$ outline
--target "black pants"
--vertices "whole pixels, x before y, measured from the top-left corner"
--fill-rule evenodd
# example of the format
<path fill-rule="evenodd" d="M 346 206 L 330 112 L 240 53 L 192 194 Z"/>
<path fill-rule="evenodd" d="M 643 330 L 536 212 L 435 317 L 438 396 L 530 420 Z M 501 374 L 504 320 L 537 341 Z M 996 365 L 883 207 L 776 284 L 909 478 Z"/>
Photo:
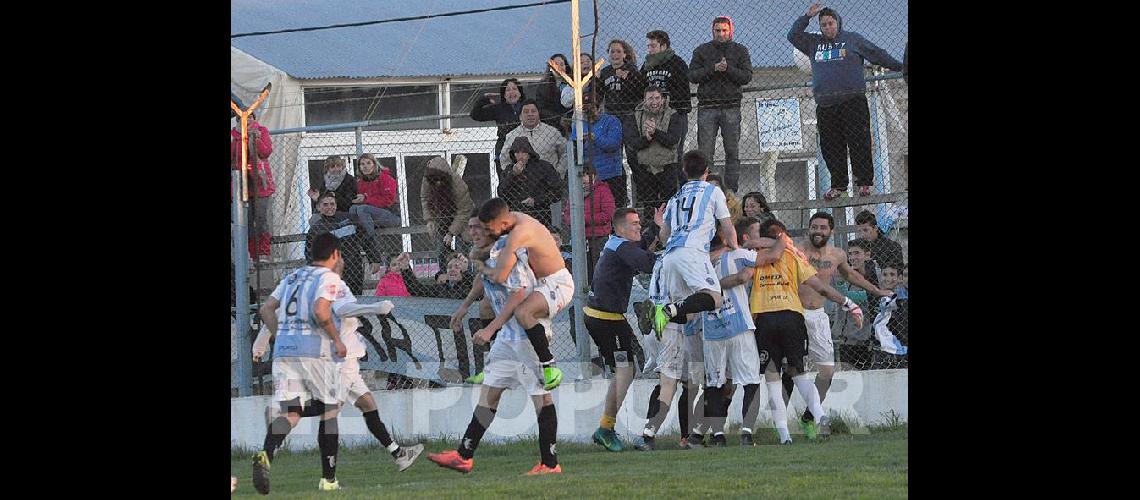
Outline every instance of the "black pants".
<path fill-rule="evenodd" d="M 675 162 L 664 166 L 664 171 L 655 174 L 647 172 L 649 176 L 645 185 L 639 188 L 637 201 L 634 205 L 639 208 L 651 207 L 655 209 L 670 198 L 677 192 L 679 185 L 677 181 L 679 166 Z"/>
<path fill-rule="evenodd" d="M 614 198 L 616 208 L 620 208 L 628 206 L 628 199 L 626 191 L 627 181 L 624 172 L 621 175 L 604 180 L 608 185 Z"/>
<path fill-rule="evenodd" d="M 826 165 L 830 173 L 832 189 L 846 190 L 849 184 L 847 161 L 848 150 L 850 152 L 851 166 L 856 186 L 870 186 L 874 184 L 871 150 L 870 122 L 868 104 L 865 96 L 859 95 L 833 106 L 816 108 L 816 113 L 821 151 Z"/>

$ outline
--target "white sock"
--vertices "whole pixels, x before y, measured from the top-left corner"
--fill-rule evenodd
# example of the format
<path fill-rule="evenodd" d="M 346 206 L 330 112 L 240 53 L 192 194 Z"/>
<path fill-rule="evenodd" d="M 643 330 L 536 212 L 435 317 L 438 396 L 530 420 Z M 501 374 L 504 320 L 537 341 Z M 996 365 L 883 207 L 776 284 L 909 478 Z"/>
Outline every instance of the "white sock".
<path fill-rule="evenodd" d="M 752 434 L 752 429 L 746 427 L 742 427 L 741 430 L 742 433 Z"/>
<path fill-rule="evenodd" d="M 391 444 L 386 447 L 387 451 L 392 452 L 396 451 L 400 446 L 398 443 L 393 440 Z"/>
<path fill-rule="evenodd" d="M 785 409 L 782 393 L 782 381 L 767 382 L 769 399 L 769 405 L 773 421 L 777 431 L 781 444 L 790 440 L 790 435 L 788 429 L 786 407 Z"/>
<path fill-rule="evenodd" d="M 799 392 L 806 402 L 808 407 L 812 414 L 815 422 L 819 422 L 821 417 L 824 415 L 818 391 L 813 380 L 811 380 L 805 372 L 793 378 L 793 381 Z"/>

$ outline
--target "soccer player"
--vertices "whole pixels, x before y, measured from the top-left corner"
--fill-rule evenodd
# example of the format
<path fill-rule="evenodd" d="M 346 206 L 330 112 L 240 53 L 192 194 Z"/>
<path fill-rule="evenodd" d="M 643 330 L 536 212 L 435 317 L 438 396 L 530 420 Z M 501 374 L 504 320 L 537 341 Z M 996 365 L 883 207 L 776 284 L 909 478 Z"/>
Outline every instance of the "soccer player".
<path fill-rule="evenodd" d="M 338 412 L 337 381 L 337 367 L 332 356 L 342 358 L 348 353 L 339 333 L 339 319 L 332 314 L 332 302 L 338 297 L 342 279 L 332 270 L 341 258 L 338 238 L 330 233 L 323 233 L 312 239 L 312 264 L 295 270 L 282 280 L 260 310 L 262 320 L 272 335 L 276 335 L 272 369 L 275 389 L 273 401 L 279 405 L 282 413 L 269 424 L 262 451 L 254 455 L 252 476 L 255 489 L 262 494 L 269 494 L 269 472 L 274 453 L 304 414 L 321 416 L 318 440 L 321 456 L 322 476 L 317 487 L 322 490 L 340 489 L 335 474 L 338 439 L 336 416 Z"/>
<path fill-rule="evenodd" d="M 509 235 L 501 257 L 495 265 L 486 267 L 483 273 L 495 283 L 505 283 L 515 264 L 517 250 L 526 249 L 530 267 L 537 280 L 537 284 L 523 302 L 506 310 L 508 317 L 514 316 L 525 331 L 538 356 L 543 367 L 544 389 L 549 390 L 556 388 L 562 380 L 562 370 L 553 366 L 553 357 L 549 345 L 550 331 L 542 326 L 539 320 L 552 318 L 568 305 L 572 299 L 574 288 L 573 280 L 550 231 L 537 220 L 523 213 L 510 211 L 505 201 L 500 198 L 492 198 L 483 204 L 478 216 L 493 239 L 505 234 Z M 486 334 L 488 338 L 494 330 Z"/>
<path fill-rule="evenodd" d="M 456 310 L 451 317 L 450 326 L 455 333 L 464 331 L 462 321 L 471 305 L 478 301 L 480 302 L 479 315 L 482 327 L 488 326 L 494 317 L 494 313 L 489 300 L 485 298 L 483 281 L 477 279 L 472 281 L 471 289 L 461 305 Z M 476 262 L 480 253 L 486 253 L 494 241 L 489 238 L 485 229 L 476 215 L 468 220 L 468 231 L 472 241 L 472 248 L 469 253 L 470 262 Z M 481 384 L 484 378 L 484 373 L 480 372 L 465 378 L 466 383 Z M 491 341 L 495 340 L 493 334 Z"/>
<path fill-rule="evenodd" d="M 614 231 L 605 244 L 596 265 L 587 304 L 583 310 L 585 325 L 605 362 L 615 373 L 609 383 L 604 409 L 599 426 L 593 435 L 593 441 L 614 452 L 622 451 L 623 445 L 614 430 L 617 415 L 635 373 L 630 353 L 635 341 L 632 330 L 623 313 L 628 309 L 633 278 L 637 273 L 651 273 L 655 262 L 655 255 L 646 249 L 641 237 L 640 217 L 634 208 L 618 208 L 612 218 Z"/>
<path fill-rule="evenodd" d="M 780 374 L 785 357 L 788 365 L 786 369 L 816 420 L 825 419 L 817 389 L 804 372 L 804 362 L 808 342 L 802 304 L 799 297 L 799 289 L 803 283 L 834 301 L 844 304 L 844 309 L 854 317 L 857 325 L 862 324 L 862 312 L 856 305 L 833 288 L 816 278 L 817 271 L 804 259 L 798 256 L 786 233 L 786 227 L 774 217 L 760 224 L 756 242 L 759 247 L 767 244 L 766 239 L 771 238 L 784 241 L 786 247 L 777 262 L 762 265 L 758 262 L 754 273 L 750 307 L 753 314 L 761 368 L 764 372 L 769 394 L 769 402 L 780 443 L 785 444 L 792 442 L 787 427 L 786 405 L 783 399 Z M 810 440 L 815 438 L 814 421 L 805 425 L 805 432 Z"/>
<path fill-rule="evenodd" d="M 503 283 L 496 283 L 487 276 L 483 278 L 486 296 L 490 298 L 496 315 L 492 323 L 475 334 L 474 342 L 481 345 L 489 342 L 491 333 L 499 330 L 487 358 L 480 394 L 480 399 L 458 449 L 429 455 L 429 459 L 441 466 L 465 473 L 470 472 L 473 466 L 473 456 L 481 439 L 493 420 L 504 389 L 521 388 L 530 395 L 537 414 L 541 462 L 526 475 L 562 473 L 556 453 L 557 416 L 550 391 L 544 387 L 543 370 L 537 352 L 517 317 L 511 315 L 509 311 L 528 298 L 527 292 L 536 287 L 538 282 L 529 264 L 529 251 L 521 247 L 517 252 L 509 254 L 515 257 Z M 507 254 L 509 236 L 503 234 L 491 249 L 485 262 L 487 267 L 494 268 Z M 551 327 L 549 317 L 536 320 L 539 327 L 546 329 Z"/>

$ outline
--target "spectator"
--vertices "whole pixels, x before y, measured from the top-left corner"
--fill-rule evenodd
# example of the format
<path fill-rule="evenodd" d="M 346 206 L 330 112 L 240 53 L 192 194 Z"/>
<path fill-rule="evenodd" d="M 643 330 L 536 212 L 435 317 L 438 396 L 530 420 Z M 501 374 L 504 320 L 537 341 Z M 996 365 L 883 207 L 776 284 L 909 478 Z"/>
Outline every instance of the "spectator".
<path fill-rule="evenodd" d="M 859 238 L 848 241 L 848 256 L 849 264 L 853 269 L 861 274 L 871 283 L 879 287 L 878 272 L 878 268 L 872 258 L 873 254 L 870 243 L 864 239 Z"/>
<path fill-rule="evenodd" d="M 585 224 L 585 233 L 588 243 L 588 256 L 587 263 L 588 281 L 592 281 L 593 269 L 601 253 L 610 232 L 610 224 L 616 208 L 614 198 L 607 183 L 596 179 L 597 173 L 593 167 L 585 167 L 580 178 L 584 198 L 583 205 L 583 213 Z M 564 227 L 570 228 L 570 203 L 563 203 L 562 219 Z"/>
<path fill-rule="evenodd" d="M 691 102 L 688 64 L 672 50 L 668 33 L 661 30 L 647 32 L 647 48 L 648 54 L 641 70 L 647 81 L 648 86 L 661 88 L 671 107 L 677 114 L 672 119 L 681 123 L 681 134 L 678 139 L 676 150 L 676 161 L 680 163 L 684 150 L 684 145 L 688 130 L 688 115 L 692 108 Z M 677 171 L 677 184 L 685 182 L 683 172 Z"/>
<path fill-rule="evenodd" d="M 545 75 L 536 92 L 536 99 L 541 115 L 542 122 L 558 130 L 564 138 L 568 130 L 562 127 L 562 118 L 572 114 L 573 106 L 563 106 L 561 99 L 562 91 L 569 86 L 563 78 L 552 70 L 548 64 L 544 67 Z M 557 53 L 548 58 L 563 72 L 569 72 L 569 62 L 563 54 Z M 504 140 L 504 144 L 511 144 L 510 140 Z"/>
<path fill-rule="evenodd" d="M 723 184 L 721 176 L 714 174 L 709 174 L 706 179 L 706 181 L 721 188 L 726 197 L 726 204 L 729 210 L 731 219 L 735 221 L 741 219 L 743 216 L 742 208 L 740 203 L 734 196 L 731 191 L 727 191 L 723 188 Z"/>
<path fill-rule="evenodd" d="M 740 165 L 739 156 L 740 122 L 740 103 L 743 96 L 742 87 L 752 80 L 752 66 L 749 51 L 745 46 L 733 41 L 734 27 L 732 20 L 726 16 L 719 16 L 712 21 L 713 40 L 696 47 L 689 68 L 689 80 L 698 84 L 698 147 L 712 165 L 715 152 L 715 140 L 719 128 L 725 153 L 725 187 L 734 192 L 738 187 Z"/>
<path fill-rule="evenodd" d="M 471 289 L 474 275 L 468 268 L 469 264 L 466 258 L 457 256 L 448 261 L 446 269 L 437 273 L 434 288 L 433 286 L 431 296 L 443 298 L 463 299 Z"/>
<path fill-rule="evenodd" d="M 901 244 L 889 239 L 877 225 L 875 215 L 867 210 L 862 210 L 855 218 L 857 236 L 869 243 L 871 256 L 880 269 L 888 263 L 900 265 L 904 262 Z"/>
<path fill-rule="evenodd" d="M 891 312 L 891 317 L 887 324 L 888 328 L 904 345 L 908 345 L 909 307 L 909 297 L 901 281 L 901 271 L 903 267 L 900 263 L 889 263 L 880 267 L 882 288 L 893 290 L 897 298 L 897 309 Z"/>
<path fill-rule="evenodd" d="M 647 87 L 644 92 L 644 101 L 636 108 L 634 116 L 627 124 L 623 123 L 623 132 L 626 148 L 633 151 L 638 163 L 648 176 L 641 184 L 635 183 L 638 188 L 638 205 L 655 207 L 673 195 L 678 187 L 678 164 L 674 149 L 678 140 L 684 135 L 684 122 L 677 119 L 677 113 L 670 106 L 669 100 L 658 87 Z"/>
<path fill-rule="evenodd" d="M 523 212 L 538 220 L 545 226 L 549 226 L 551 221 L 550 205 L 560 200 L 561 186 L 558 175 L 552 165 L 537 154 L 526 135 L 515 138 L 509 149 L 510 165 L 498 187 L 498 196 L 504 200 L 511 209 Z"/>
<path fill-rule="evenodd" d="M 387 168 L 380 165 L 372 154 L 366 153 L 359 158 L 360 173 L 361 177 L 357 180 L 357 193 L 349 212 L 358 218 L 367 234 L 376 241 L 378 245 L 382 245 L 374 227 L 379 223 L 380 227 L 399 227 L 401 223 L 396 202 L 398 201 L 397 184 Z"/>
<path fill-rule="evenodd" d="M 336 155 L 331 155 L 324 161 L 325 173 L 318 188 L 309 190 L 308 195 L 312 201 L 313 216 L 310 220 L 310 226 L 319 218 L 317 204 L 322 193 L 333 192 L 335 196 L 337 212 L 348 212 L 352 205 L 353 201 L 357 196 L 357 183 L 355 178 L 346 171 L 345 159 Z"/>
<path fill-rule="evenodd" d="M 810 6 L 806 14 L 795 20 L 787 36 L 792 45 L 811 60 L 813 87 L 821 152 L 831 177 L 831 189 L 825 193 L 824 200 L 831 200 L 846 195 L 848 184 L 847 153 L 850 149 L 851 166 L 859 196 L 870 196 L 873 179 L 869 114 L 864 76 L 864 59 L 896 71 L 902 70 L 902 64 L 885 51 L 854 32 L 843 32 L 841 19 L 834 9 L 820 7 L 819 2 Z M 818 13 L 821 34 L 805 33 L 811 18 Z"/>
<path fill-rule="evenodd" d="M 456 237 L 462 233 L 467 219 L 475 212 L 466 182 L 451 167 L 443 157 L 435 157 L 428 162 L 420 189 L 420 196 L 422 213 L 439 248 L 441 254 L 455 242 Z"/>
<path fill-rule="evenodd" d="M 626 206 L 628 199 L 626 193 L 626 180 L 621 163 L 622 125 L 617 118 L 599 111 L 605 94 L 583 94 L 583 104 L 587 122 L 587 130 L 584 136 L 584 164 L 594 167 L 598 180 L 606 181 L 618 206 Z M 570 142 L 576 141 L 576 130 L 571 130 Z"/>
<path fill-rule="evenodd" d="M 604 93 L 605 111 L 620 120 L 623 131 L 638 128 L 634 122 L 634 113 L 637 106 L 643 101 L 646 82 L 644 75 L 638 70 L 635 51 L 626 41 L 614 39 L 610 41 L 607 48 L 611 64 L 602 69 L 599 75 Z M 632 174 L 633 184 L 639 194 L 648 188 L 649 180 L 649 172 L 639 164 L 636 151 L 625 143 L 625 155 Z"/>
<path fill-rule="evenodd" d="M 755 191 L 747 193 L 743 198 L 742 205 L 743 215 L 747 217 L 754 217 L 762 222 L 774 216 L 762 193 Z"/>
<path fill-rule="evenodd" d="M 574 95 L 573 88 L 568 86 L 561 89 L 561 105 L 571 110 L 571 115 L 563 122 L 568 124 L 572 118 L 572 112 L 574 104 Z M 589 53 L 584 52 L 580 54 L 580 60 L 581 76 L 586 77 L 593 68 L 593 59 Z M 595 85 L 598 81 L 598 75 L 593 75 L 586 81 L 582 91 L 584 96 L 592 93 L 596 87 L 600 89 L 600 85 Z M 566 127 L 568 132 L 571 130 L 572 124 Z M 572 73 L 568 73 L 572 76 Z"/>
<path fill-rule="evenodd" d="M 418 281 L 410 269 L 410 254 L 404 252 L 392 258 L 388 266 L 378 266 L 374 274 L 381 274 L 374 295 L 379 296 L 401 296 L 405 297 L 414 295 L 409 291 L 408 282 L 418 286 Z"/>
<path fill-rule="evenodd" d="M 369 240 L 363 237 L 363 231 L 359 226 L 357 219 L 346 212 L 337 211 L 336 198 L 334 192 L 326 192 L 318 197 L 318 211 L 317 220 L 312 223 L 306 237 L 305 258 L 308 263 L 312 261 L 311 245 L 315 237 L 325 233 L 333 233 L 340 241 L 340 250 L 345 266 L 343 279 L 355 295 L 363 293 L 364 271 L 361 254 L 362 250 L 368 255 L 369 261 L 373 263 L 371 273 L 377 272 L 381 258 L 378 248 Z"/>
<path fill-rule="evenodd" d="M 528 99 L 522 103 L 520 116 L 521 124 L 506 135 L 504 145 L 512 146 L 517 137 L 526 137 L 535 151 L 544 161 L 549 162 L 562 180 L 565 176 L 566 168 L 563 158 L 565 150 L 565 139 L 559 130 L 546 123 L 540 121 L 540 112 L 539 105 L 533 100 Z M 511 163 L 508 151 L 503 151 L 500 155 L 500 164 L 505 166 Z"/>
<path fill-rule="evenodd" d="M 837 314 L 832 325 L 833 336 L 836 340 L 835 344 L 839 351 L 839 360 L 853 365 L 858 369 L 864 369 L 869 366 L 870 356 L 866 349 L 872 337 L 874 315 L 877 311 L 877 302 L 869 301 L 869 292 L 845 280 L 840 276 L 835 276 L 834 280 L 836 289 L 859 306 L 864 312 L 865 321 L 861 328 L 857 328 L 846 314 Z M 865 240 L 854 239 L 847 242 L 848 263 L 852 270 L 861 275 L 877 287 L 879 286 L 877 275 L 868 273 L 869 246 Z"/>
<path fill-rule="evenodd" d="M 486 93 L 478 99 L 471 110 L 470 117 L 477 121 L 496 121 L 498 128 L 494 156 L 497 168 L 501 171 L 503 167 L 499 162 L 500 154 L 504 144 L 506 134 L 519 125 L 522 103 L 526 98 L 525 93 L 516 78 L 507 78 L 501 84 L 499 93 Z"/>
<path fill-rule="evenodd" d="M 270 204 L 270 197 L 275 191 L 275 185 L 268 158 L 274 150 L 268 130 L 258 122 L 255 113 L 250 113 L 247 135 L 256 147 L 247 150 L 248 183 L 253 200 L 253 225 L 248 244 L 251 259 L 264 262 L 269 260 L 271 231 L 269 222 Z M 240 123 L 231 130 L 231 168 L 236 169 L 241 161 L 242 140 Z"/>

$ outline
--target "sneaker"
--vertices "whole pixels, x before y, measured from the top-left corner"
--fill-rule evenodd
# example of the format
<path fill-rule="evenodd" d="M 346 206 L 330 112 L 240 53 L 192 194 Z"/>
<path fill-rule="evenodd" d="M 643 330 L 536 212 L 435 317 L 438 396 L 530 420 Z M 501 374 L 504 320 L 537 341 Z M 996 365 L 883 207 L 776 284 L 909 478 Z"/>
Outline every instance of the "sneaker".
<path fill-rule="evenodd" d="M 657 336 L 658 340 L 660 340 L 662 334 L 667 324 L 671 318 L 666 309 L 668 305 L 655 305 L 654 308 L 653 329 Z"/>
<path fill-rule="evenodd" d="M 642 436 L 640 436 L 634 440 L 634 448 L 639 451 L 651 451 L 655 450 L 655 438 Z"/>
<path fill-rule="evenodd" d="M 740 436 L 740 446 L 756 446 L 751 433 L 742 432 Z"/>
<path fill-rule="evenodd" d="M 255 488 L 261 495 L 268 495 L 270 491 L 269 475 L 271 466 L 266 451 L 259 451 L 254 455 L 252 464 L 253 468 L 252 475 L 252 480 Z"/>
<path fill-rule="evenodd" d="M 424 448 L 423 444 L 416 444 L 418 445 L 401 447 L 400 451 L 394 459 L 400 473 L 401 472 L 411 467 L 420 454 L 423 452 Z"/>
<path fill-rule="evenodd" d="M 723 434 L 719 434 L 713 436 L 711 440 L 711 447 L 727 447 L 726 436 Z"/>
<path fill-rule="evenodd" d="M 619 452 L 623 451 L 623 445 L 613 429 L 607 429 L 599 427 L 594 433 L 592 437 L 594 443 L 601 445 L 610 452 Z"/>
<path fill-rule="evenodd" d="M 812 420 L 800 420 L 801 425 L 808 440 L 815 440 L 817 437 L 817 432 L 816 423 Z"/>
<path fill-rule="evenodd" d="M 559 464 L 552 468 L 548 467 L 541 462 L 533 468 L 528 472 L 524 475 L 530 476 L 550 474 L 561 474 L 562 470 Z"/>
<path fill-rule="evenodd" d="M 543 368 L 544 382 L 544 390 L 552 390 L 560 385 L 563 377 L 563 373 L 559 368 L 551 366 L 547 366 Z"/>
<path fill-rule="evenodd" d="M 824 200 L 828 201 L 847 196 L 846 189 L 840 190 L 833 188 L 824 194 Z"/>
<path fill-rule="evenodd" d="M 465 379 L 465 382 L 472 384 L 482 384 L 484 379 L 484 373 L 482 371 L 474 375 L 470 376 Z"/>
<path fill-rule="evenodd" d="M 428 459 L 442 467 L 449 468 L 464 473 L 469 473 L 473 466 L 473 459 L 465 459 L 458 454 L 456 450 L 451 450 L 436 454 L 429 454 Z"/>
<path fill-rule="evenodd" d="M 325 491 L 340 490 L 341 488 L 338 481 L 334 477 L 334 480 L 330 482 L 322 477 L 318 484 L 318 489 L 321 491 Z"/>
<path fill-rule="evenodd" d="M 704 448 L 709 446 L 706 436 L 701 434 L 695 433 L 690 433 L 689 437 L 689 441 L 690 445 L 695 447 Z"/>
<path fill-rule="evenodd" d="M 682 449 L 701 449 L 706 448 L 701 437 L 693 435 L 690 435 L 681 446 Z"/>
<path fill-rule="evenodd" d="M 828 437 L 831 435 L 830 420 L 828 417 L 824 416 L 819 419 L 818 426 L 818 435 L 821 437 Z"/>

